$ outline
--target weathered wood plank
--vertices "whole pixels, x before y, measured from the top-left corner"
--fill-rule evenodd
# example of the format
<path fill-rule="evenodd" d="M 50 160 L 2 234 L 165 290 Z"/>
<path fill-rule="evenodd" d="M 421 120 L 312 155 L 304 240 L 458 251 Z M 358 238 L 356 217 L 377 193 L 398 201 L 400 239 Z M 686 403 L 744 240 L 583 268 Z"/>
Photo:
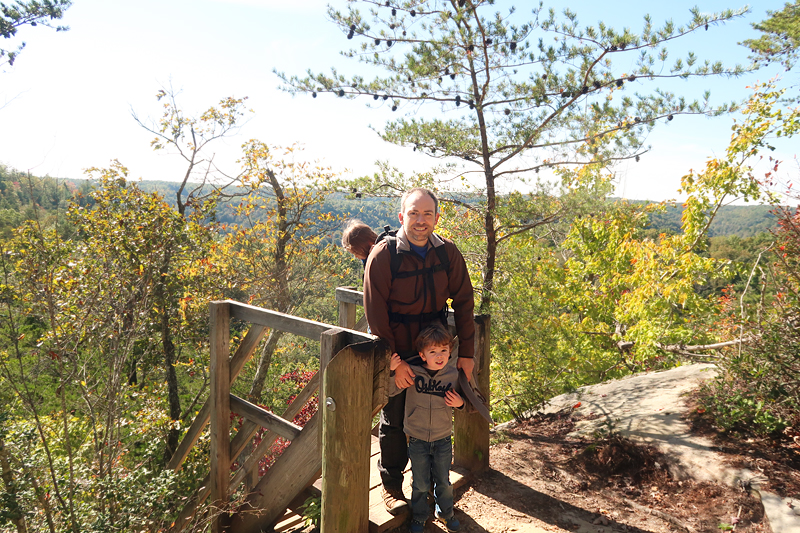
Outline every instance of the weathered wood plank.
<path fill-rule="evenodd" d="M 182 463 L 199 437 L 210 417 L 210 403 L 207 399 L 203 406 L 199 411 L 169 462 L 166 468 L 179 471 Z M 261 341 L 266 331 L 265 326 L 253 325 L 245 336 L 230 362 L 230 377 L 232 383 L 257 346 Z"/>
<path fill-rule="evenodd" d="M 349 342 L 349 336 L 344 328 L 333 327 L 328 329 L 320 335 L 320 362 L 319 373 L 324 375 L 324 370 L 338 352 L 342 350 Z M 320 384 L 324 391 L 324 379 Z"/>
<path fill-rule="evenodd" d="M 263 339 L 267 331 L 266 327 L 258 325 L 252 325 L 243 339 L 234 355 L 231 359 L 230 364 L 230 372 L 231 384 L 235 380 L 238 375 L 245 364 L 251 357 L 255 349 Z"/>
<path fill-rule="evenodd" d="M 373 389 L 372 404 L 372 416 L 374 417 L 383 407 L 388 402 L 389 382 L 390 376 L 389 365 L 391 357 L 391 352 L 387 344 L 383 342 L 376 342 L 373 352 L 373 380 L 372 385 Z"/>
<path fill-rule="evenodd" d="M 260 443 L 256 447 L 247 458 L 245 462 L 236 473 L 229 487 L 229 494 L 233 493 L 242 481 L 246 478 L 248 474 L 256 469 L 261 459 L 266 453 L 277 439 L 278 435 L 271 432 L 265 432 Z M 319 373 L 316 373 L 282 414 L 282 418 L 289 420 L 293 420 L 319 388 Z"/>
<path fill-rule="evenodd" d="M 320 334 L 331 326 L 323 323 L 249 305 L 236 302 L 232 302 L 232 316 L 247 322 L 273 328 L 315 340 L 319 338 Z"/>
<path fill-rule="evenodd" d="M 377 468 L 377 462 L 379 458 L 380 450 L 378 437 L 371 434 L 370 449 L 370 471 L 369 486 L 371 490 L 381 485 L 381 481 L 380 474 Z M 314 482 L 314 484 L 307 490 L 312 490 L 315 496 L 321 496 L 322 490 L 322 479 L 320 478 Z"/>
<path fill-rule="evenodd" d="M 289 533 L 300 530 L 304 524 L 305 518 L 297 513 L 287 510 L 278 520 L 274 528 L 274 533 Z"/>
<path fill-rule="evenodd" d="M 469 413 L 464 409 L 455 411 L 454 424 L 454 463 L 473 472 L 481 472 L 489 467 L 489 423 L 478 413 Z M 489 392 L 490 356 L 489 344 L 490 340 L 490 315 L 476 315 L 475 320 L 476 331 L 475 336 L 475 365 L 473 377 L 482 393 L 488 396 Z"/>
<path fill-rule="evenodd" d="M 338 287 L 335 291 L 335 297 L 337 301 L 342 302 L 350 303 L 358 305 L 363 305 L 363 292 L 353 287 Z"/>
<path fill-rule="evenodd" d="M 210 494 L 210 473 L 200 483 L 198 487 L 184 506 L 170 531 L 181 531 L 188 522 L 195 514 L 199 506 L 203 504 Z M 230 457 L 238 457 L 258 429 L 257 425 L 246 420 L 230 443 Z M 243 478 L 234 484 L 229 484 L 229 497 L 234 491 Z"/>
<path fill-rule="evenodd" d="M 295 439 L 301 432 L 302 428 L 268 411 L 233 394 L 230 394 L 230 405 L 232 411 L 257 424 L 274 432 L 290 441 Z"/>
<path fill-rule="evenodd" d="M 319 476 L 322 461 L 319 446 L 319 421 L 321 417 L 318 412 L 308 422 L 298 438 L 291 442 L 281 457 L 261 479 L 240 509 L 234 516 L 230 528 L 230 533 L 258 533 L 264 528 L 275 522 L 283 513 L 295 496 Z"/>
<path fill-rule="evenodd" d="M 349 329 L 357 330 L 356 325 L 356 305 L 353 303 L 339 301 L 338 304 L 338 326 Z"/>
<path fill-rule="evenodd" d="M 180 443 L 176 451 L 171 458 L 167 466 L 167 468 L 177 471 L 182 467 L 182 463 L 188 455 L 193 445 L 195 444 L 210 418 L 211 407 L 209 399 L 206 401 L 196 416 Z"/>
<path fill-rule="evenodd" d="M 349 344 L 349 337 L 346 330 L 339 328 L 332 328 L 323 333 L 320 338 L 320 363 L 318 372 L 320 376 L 324 376 L 324 371 L 332 360 L 343 348 Z M 320 380 L 319 407 L 320 412 L 325 406 L 325 399 L 327 395 L 325 388 L 324 378 Z M 321 450 L 321 444 L 323 423 L 320 423 L 318 436 Z"/>
<path fill-rule="evenodd" d="M 212 505 L 222 509 L 226 507 L 228 499 L 228 486 L 230 474 L 230 369 L 229 359 L 230 355 L 230 306 L 228 302 L 211 302 L 210 307 L 210 410 L 211 414 L 210 425 L 210 481 Z M 227 515 L 218 512 L 212 520 L 212 533 L 221 533 L 227 524 Z"/>
<path fill-rule="evenodd" d="M 233 459 L 238 458 L 245 448 L 250 442 L 260 427 L 260 425 L 252 421 L 244 420 L 244 421 L 237 431 L 235 437 L 231 440 L 230 449 L 230 457 Z M 230 485 L 229 486 L 229 492 L 232 492 Z"/>
<path fill-rule="evenodd" d="M 409 507 L 404 507 L 398 515 L 394 516 L 388 513 L 385 509 L 382 498 L 382 487 L 380 484 L 370 490 L 370 516 L 369 533 L 384 533 L 390 531 L 395 531 L 408 520 Z M 450 481 L 455 490 L 467 483 L 469 479 L 469 472 L 465 469 L 458 467 L 452 467 L 450 474 Z M 410 499 L 411 491 L 412 475 L 409 467 L 404 473 L 403 491 Z M 373 469 L 377 470 L 377 466 Z"/>
<path fill-rule="evenodd" d="M 336 289 L 336 301 L 342 302 L 353 303 L 357 305 L 363 306 L 363 292 L 352 287 L 340 287 Z M 455 326 L 455 320 L 454 315 L 452 312 L 448 314 L 448 325 Z M 356 326 L 351 329 L 355 329 L 360 330 L 360 328 Z"/>
<path fill-rule="evenodd" d="M 371 428 L 373 351 L 360 351 L 348 347 L 338 353 L 328 365 L 323 375 L 324 404 L 323 411 L 322 454 L 322 505 L 321 528 L 327 533 L 359 533 L 368 530 L 369 511 L 370 432 Z"/>
<path fill-rule="evenodd" d="M 274 311 L 265 309 L 250 305 L 228 300 L 231 307 L 231 316 L 251 323 L 276 329 L 311 339 L 318 340 L 323 332 L 335 326 Z M 352 330 L 347 330 L 354 335 L 354 342 L 369 340 L 375 338 L 370 335 Z"/>

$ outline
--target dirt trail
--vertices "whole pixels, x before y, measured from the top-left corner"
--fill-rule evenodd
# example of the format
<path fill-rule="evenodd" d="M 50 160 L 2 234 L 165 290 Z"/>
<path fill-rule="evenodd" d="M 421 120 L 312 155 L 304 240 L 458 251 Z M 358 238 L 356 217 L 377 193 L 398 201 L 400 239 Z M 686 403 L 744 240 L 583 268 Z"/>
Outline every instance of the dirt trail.
<path fill-rule="evenodd" d="M 760 448 L 763 443 L 753 442 L 750 450 L 717 443 L 709 435 L 701 436 L 693 432 L 686 394 L 714 374 L 711 365 L 690 365 L 665 372 L 649 373 L 582 389 L 576 393 L 554 398 L 546 410 L 521 423 L 504 425 L 497 433 L 490 455 L 491 470 L 478 478 L 456 499 L 457 516 L 463 524 L 462 531 L 481 533 L 564 531 L 586 533 L 635 532 L 664 533 L 674 531 L 703 532 L 735 531 L 748 532 L 800 533 L 800 518 L 793 513 L 791 496 L 800 498 L 799 452 L 793 448 L 772 456 Z M 783 494 L 775 495 L 774 517 L 766 518 L 758 492 L 743 490 L 750 486 L 783 487 Z M 446 531 L 441 525 L 429 521 L 427 532 Z M 775 456 L 790 466 L 774 463 Z"/>
<path fill-rule="evenodd" d="M 714 450 L 714 443 L 707 437 L 692 434 L 690 425 L 685 418 L 685 395 L 716 374 L 714 365 L 684 365 L 668 371 L 641 374 L 624 379 L 584 388 L 575 393 L 554 398 L 544 412 L 553 413 L 581 404 L 576 411 L 587 416 L 586 420 L 579 422 L 571 436 L 588 438 L 597 432 L 611 430 L 624 437 L 654 445 L 669 458 L 670 473 L 678 479 L 694 479 L 700 481 L 720 482 L 734 487 L 739 479 L 749 481 L 757 477 L 753 472 L 732 468 L 724 464 L 721 457 Z"/>

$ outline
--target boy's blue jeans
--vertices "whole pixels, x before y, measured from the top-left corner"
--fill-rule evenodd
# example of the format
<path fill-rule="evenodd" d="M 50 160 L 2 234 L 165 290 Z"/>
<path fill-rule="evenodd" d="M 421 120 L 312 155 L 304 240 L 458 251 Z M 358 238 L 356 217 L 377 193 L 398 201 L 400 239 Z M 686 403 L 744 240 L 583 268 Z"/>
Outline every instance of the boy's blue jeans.
<path fill-rule="evenodd" d="M 411 461 L 412 479 L 412 492 L 411 501 L 412 519 L 416 521 L 425 522 L 429 514 L 429 508 L 427 498 L 432 482 L 438 515 L 446 519 L 450 518 L 454 515 L 453 506 L 453 488 L 449 480 L 449 474 L 452 458 L 451 436 L 431 442 L 409 437 L 408 453 Z"/>

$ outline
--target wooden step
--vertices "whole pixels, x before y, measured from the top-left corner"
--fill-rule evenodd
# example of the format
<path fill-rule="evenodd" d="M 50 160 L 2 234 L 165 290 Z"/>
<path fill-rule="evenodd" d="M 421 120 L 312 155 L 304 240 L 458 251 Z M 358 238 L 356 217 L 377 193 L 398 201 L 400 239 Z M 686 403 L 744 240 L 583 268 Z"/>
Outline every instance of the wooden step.
<path fill-rule="evenodd" d="M 409 520 L 409 507 L 405 507 L 396 515 L 392 515 L 386 511 L 383 503 L 381 478 L 377 466 L 380 451 L 377 437 L 373 436 L 371 443 L 369 515 L 370 520 L 369 533 L 384 533 L 401 526 Z M 454 488 L 458 488 L 468 482 L 468 472 L 458 467 L 452 467 L 450 475 L 450 480 Z M 403 493 L 410 498 L 412 477 L 410 467 L 404 472 Z M 315 482 L 313 486 L 308 489 L 308 495 L 321 495 L 321 479 Z M 308 496 L 304 495 L 296 499 L 292 507 L 296 511 Z M 280 530 L 276 524 L 275 532 L 288 533 L 300 527 L 293 529 L 289 526 L 280 526 L 285 528 Z M 292 524 L 291 520 L 287 514 L 279 524 Z M 298 522 L 302 527 L 302 518 Z"/>

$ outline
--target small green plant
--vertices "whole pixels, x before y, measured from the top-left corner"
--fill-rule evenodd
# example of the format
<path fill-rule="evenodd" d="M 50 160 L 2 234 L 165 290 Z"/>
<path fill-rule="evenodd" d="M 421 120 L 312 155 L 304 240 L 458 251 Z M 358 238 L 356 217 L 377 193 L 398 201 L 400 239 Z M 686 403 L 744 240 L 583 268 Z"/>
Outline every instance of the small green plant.
<path fill-rule="evenodd" d="M 727 383 L 715 382 L 702 389 L 701 394 L 703 404 L 714 417 L 716 422 L 723 430 L 728 431 L 746 428 L 750 432 L 763 435 L 778 434 L 789 425 L 782 417 L 774 412 L 763 399 L 754 396 L 752 391 L 748 391 L 742 383 Z"/>
<path fill-rule="evenodd" d="M 490 446 L 491 446 L 508 442 L 511 440 L 507 433 L 504 431 L 496 431 L 490 435 Z"/>
<path fill-rule="evenodd" d="M 601 427 L 594 431 L 593 437 L 598 440 L 609 439 L 618 433 L 617 432 L 616 423 L 620 420 L 618 419 L 605 418 L 607 419 L 602 423 Z"/>
<path fill-rule="evenodd" d="M 313 496 L 306 499 L 299 509 L 302 514 L 306 526 L 313 526 L 318 528 L 320 526 L 321 516 L 321 498 L 318 496 Z"/>

